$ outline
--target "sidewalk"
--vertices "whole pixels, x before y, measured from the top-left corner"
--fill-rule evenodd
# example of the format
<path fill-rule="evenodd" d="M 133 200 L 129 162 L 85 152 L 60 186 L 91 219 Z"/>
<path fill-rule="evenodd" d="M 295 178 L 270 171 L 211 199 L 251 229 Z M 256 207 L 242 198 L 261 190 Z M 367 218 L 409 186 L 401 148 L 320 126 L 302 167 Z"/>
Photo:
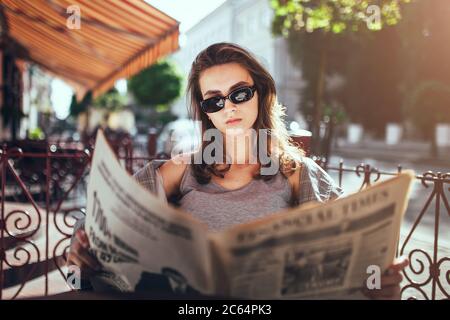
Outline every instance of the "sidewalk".
<path fill-rule="evenodd" d="M 334 146 L 331 151 L 333 155 L 345 158 L 354 158 L 358 159 L 371 158 L 381 161 L 395 162 L 399 164 L 410 163 L 415 164 L 436 166 L 449 169 L 446 171 L 450 173 L 450 147 L 439 148 L 437 157 L 432 157 L 430 153 L 430 147 L 428 143 L 420 142 L 406 141 L 396 145 L 387 145 L 384 141 L 370 140 L 366 140 L 356 144 L 352 144 L 340 142 L 338 146 Z"/>

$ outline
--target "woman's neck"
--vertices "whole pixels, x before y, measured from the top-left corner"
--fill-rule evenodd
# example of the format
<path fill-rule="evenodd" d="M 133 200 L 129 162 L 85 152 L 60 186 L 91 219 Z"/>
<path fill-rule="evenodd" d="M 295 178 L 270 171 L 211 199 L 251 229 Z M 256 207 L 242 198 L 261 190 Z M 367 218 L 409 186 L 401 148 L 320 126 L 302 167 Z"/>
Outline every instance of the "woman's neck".
<path fill-rule="evenodd" d="M 244 134 L 242 135 L 230 135 L 226 136 L 224 140 L 225 146 L 225 150 L 227 162 L 233 165 L 243 165 L 256 164 L 258 163 L 257 159 L 256 150 L 252 147 L 254 142 L 254 137 L 250 134 Z"/>

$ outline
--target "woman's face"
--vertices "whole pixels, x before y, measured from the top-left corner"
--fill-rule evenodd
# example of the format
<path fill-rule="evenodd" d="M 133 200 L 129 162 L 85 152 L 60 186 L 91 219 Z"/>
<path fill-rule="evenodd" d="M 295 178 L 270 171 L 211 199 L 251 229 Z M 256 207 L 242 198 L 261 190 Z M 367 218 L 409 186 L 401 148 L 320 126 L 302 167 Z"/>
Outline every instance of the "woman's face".
<path fill-rule="evenodd" d="M 219 65 L 211 67 L 202 72 L 199 79 L 200 89 L 204 99 L 220 96 L 225 97 L 231 92 L 239 88 L 255 85 L 253 80 L 247 70 L 237 63 L 226 63 L 228 64 Z M 254 96 L 248 101 L 238 104 L 234 104 L 228 99 L 226 99 L 224 108 L 217 112 L 207 114 L 216 128 L 224 134 L 236 134 L 246 132 L 253 127 L 258 115 L 258 92 L 255 91 Z"/>

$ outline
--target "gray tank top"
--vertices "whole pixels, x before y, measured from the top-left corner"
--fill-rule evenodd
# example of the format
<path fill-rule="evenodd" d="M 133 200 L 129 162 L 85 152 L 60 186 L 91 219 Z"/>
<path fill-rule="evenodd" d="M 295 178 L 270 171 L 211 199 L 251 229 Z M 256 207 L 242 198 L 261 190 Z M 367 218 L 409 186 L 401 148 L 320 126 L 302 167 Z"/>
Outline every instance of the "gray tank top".
<path fill-rule="evenodd" d="M 198 183 L 192 174 L 192 170 L 189 164 L 185 171 L 180 184 L 180 192 L 182 197 L 179 203 L 181 209 L 190 213 L 195 217 L 207 224 L 210 231 L 219 231 L 231 226 L 247 222 L 281 210 L 290 206 L 290 200 L 292 192 L 290 183 L 286 177 L 279 172 L 274 178 L 269 181 L 258 180 L 254 179 L 249 183 L 241 188 L 230 190 L 223 187 L 213 181 L 203 185 Z"/>

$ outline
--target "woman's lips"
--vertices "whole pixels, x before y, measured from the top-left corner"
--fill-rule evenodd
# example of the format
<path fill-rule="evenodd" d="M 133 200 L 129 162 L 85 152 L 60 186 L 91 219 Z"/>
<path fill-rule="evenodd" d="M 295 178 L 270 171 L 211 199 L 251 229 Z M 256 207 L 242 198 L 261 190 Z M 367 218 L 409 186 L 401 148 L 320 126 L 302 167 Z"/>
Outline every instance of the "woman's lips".
<path fill-rule="evenodd" d="M 243 119 L 231 119 L 233 120 L 229 120 L 225 123 L 228 124 L 234 124 L 238 123 Z"/>

